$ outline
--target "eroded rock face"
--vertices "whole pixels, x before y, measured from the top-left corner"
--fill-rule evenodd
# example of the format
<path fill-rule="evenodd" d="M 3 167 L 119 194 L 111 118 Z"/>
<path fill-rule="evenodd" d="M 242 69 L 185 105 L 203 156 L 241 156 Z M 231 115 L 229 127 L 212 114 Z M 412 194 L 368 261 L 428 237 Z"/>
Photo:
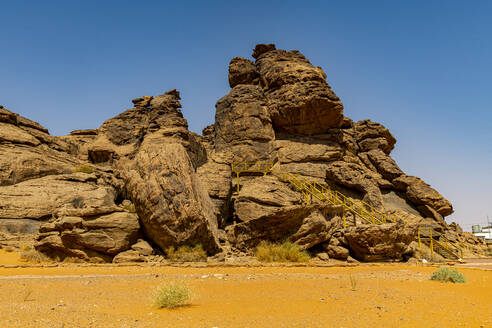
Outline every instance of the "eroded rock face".
<path fill-rule="evenodd" d="M 87 260 L 91 257 L 96 257 L 100 254 L 101 259 L 105 259 L 105 255 L 113 256 L 121 252 L 129 249 L 131 244 L 135 242 L 140 232 L 140 227 L 137 215 L 132 213 L 123 212 L 123 211 L 100 216 L 83 218 L 84 217 L 68 217 L 64 216 L 48 222 L 42 225 L 40 229 L 41 233 L 38 237 L 38 242 L 35 246 L 38 251 L 45 253 L 52 257 L 58 257 L 62 259 L 65 257 L 76 257 L 82 259 Z"/>
<path fill-rule="evenodd" d="M 391 225 L 350 227 L 346 233 L 342 226 L 342 211 L 305 196 L 291 184 L 271 174 L 240 173 L 239 186 L 230 165 L 236 162 L 261 162 L 273 164 L 275 168 L 341 192 L 351 199 L 362 200 L 382 212 L 397 214 L 412 224 L 434 224 L 451 239 L 469 246 L 470 253 L 479 253 L 486 246 L 446 223 L 444 217 L 452 213 L 452 205 L 438 192 L 419 178 L 406 175 L 389 155 L 397 141 L 385 126 L 368 120 L 354 122 L 343 115 L 343 105 L 326 81 L 326 74 L 298 51 L 279 50 L 272 44 L 260 44 L 255 47 L 252 60 L 236 56 L 229 64 L 230 92 L 217 101 L 215 122 L 204 129 L 202 137 L 190 131 L 181 111 L 180 94 L 174 89 L 157 96 L 143 96 L 132 100 L 134 107 L 104 122 L 100 128 L 74 131 L 69 136 L 55 137 L 37 123 L 0 107 L 0 220 L 24 220 L 22 225 L 0 224 L 0 244 L 6 233 L 11 243 L 15 238 L 33 238 L 26 228 L 41 229 L 37 244 L 39 250 L 60 258 L 71 257 L 94 261 L 146 261 L 156 255 L 152 247 L 165 251 L 166 247 L 201 244 L 211 256 L 223 247 L 249 252 L 262 240 L 280 242 L 289 240 L 324 258 L 370 260 L 401 259 L 407 250 L 412 228 Z M 78 166 L 92 166 L 93 173 L 73 173 Z M 346 213 L 349 226 L 361 221 Z"/>
<path fill-rule="evenodd" d="M 289 186 L 272 176 L 261 176 L 243 181 L 238 197 L 234 201 L 234 208 L 236 217 L 241 221 L 248 221 L 275 212 L 281 207 L 289 206 L 301 203 L 300 194 L 291 190 Z"/>
<path fill-rule="evenodd" d="M 298 51 L 273 50 L 261 54 L 255 62 L 260 76 L 260 80 L 266 88 L 266 95 L 269 101 L 269 109 L 275 130 L 299 134 L 311 135 L 325 132 L 328 128 L 340 127 L 343 117 L 343 106 L 340 100 L 332 90 L 326 81 L 326 75 L 321 68 L 312 66 L 310 62 Z"/>
<path fill-rule="evenodd" d="M 403 175 L 393 181 L 397 189 L 405 192 L 408 199 L 416 205 L 425 205 L 433 209 L 442 216 L 446 216 L 453 213 L 453 208 L 450 202 L 444 198 L 441 194 L 419 178 L 407 175 Z"/>
<path fill-rule="evenodd" d="M 125 181 L 125 187 L 129 196 L 135 204 L 146 235 L 163 250 L 171 246 L 192 245 L 201 244 L 206 251 L 212 254 L 218 252 L 217 229 L 217 221 L 210 198 L 198 178 L 186 150 L 181 144 L 173 143 L 165 143 L 159 144 L 149 143 L 143 145 L 133 160 L 122 163 L 122 174 Z"/>
<path fill-rule="evenodd" d="M 219 152 L 230 152 L 229 158 L 230 162 L 255 161 L 268 160 L 273 146 L 271 142 L 274 138 L 274 133 L 268 111 L 266 98 L 265 98 L 261 87 L 253 85 L 237 85 L 224 97 L 217 102 L 216 107 L 215 136 L 215 150 Z"/>
<path fill-rule="evenodd" d="M 254 63 L 250 60 L 240 57 L 236 57 L 231 60 L 229 67 L 229 84 L 232 89 L 239 84 L 259 84 L 259 76 Z"/>

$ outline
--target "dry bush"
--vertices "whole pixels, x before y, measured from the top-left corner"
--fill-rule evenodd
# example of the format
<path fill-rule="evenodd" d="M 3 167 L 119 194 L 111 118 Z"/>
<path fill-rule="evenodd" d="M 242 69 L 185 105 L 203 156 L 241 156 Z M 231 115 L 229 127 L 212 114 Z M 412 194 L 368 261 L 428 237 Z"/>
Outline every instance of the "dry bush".
<path fill-rule="evenodd" d="M 122 207 L 127 211 L 131 213 L 136 213 L 136 209 L 134 204 L 133 203 L 131 204 L 127 204 Z"/>
<path fill-rule="evenodd" d="M 191 290 L 187 286 L 174 282 L 173 282 L 160 286 L 157 290 L 154 295 L 154 305 L 158 308 L 173 308 L 185 306 L 191 304 Z"/>
<path fill-rule="evenodd" d="M 94 168 L 92 166 L 86 165 L 82 165 L 72 169 L 73 173 L 80 172 L 90 174 L 94 172 Z"/>
<path fill-rule="evenodd" d="M 265 262 L 306 262 L 310 260 L 309 254 L 305 251 L 301 250 L 299 246 L 293 243 L 289 242 L 285 242 L 281 244 L 277 244 L 265 241 L 262 241 L 257 247 L 255 253 L 256 258 L 260 261 Z"/>
<path fill-rule="evenodd" d="M 443 282 L 464 283 L 466 282 L 464 275 L 460 273 L 455 269 L 450 269 L 446 267 L 441 267 L 439 270 L 434 272 L 429 280 L 433 280 Z"/>
<path fill-rule="evenodd" d="M 46 262 L 49 260 L 46 257 L 46 256 L 31 248 L 25 248 L 21 251 L 20 255 L 20 259 L 25 262 L 35 263 L 39 263 Z"/>
<path fill-rule="evenodd" d="M 356 278 L 351 275 L 350 276 L 350 283 L 352 291 L 356 291 L 357 283 L 357 282 Z"/>
<path fill-rule="evenodd" d="M 7 246 L 3 248 L 6 252 L 14 252 L 15 249 L 11 246 Z"/>
<path fill-rule="evenodd" d="M 166 255 L 169 260 L 177 262 L 195 262 L 206 261 L 207 257 L 206 253 L 203 249 L 201 245 L 197 245 L 193 247 L 187 246 L 182 246 L 176 249 L 172 246 L 166 249 Z"/>

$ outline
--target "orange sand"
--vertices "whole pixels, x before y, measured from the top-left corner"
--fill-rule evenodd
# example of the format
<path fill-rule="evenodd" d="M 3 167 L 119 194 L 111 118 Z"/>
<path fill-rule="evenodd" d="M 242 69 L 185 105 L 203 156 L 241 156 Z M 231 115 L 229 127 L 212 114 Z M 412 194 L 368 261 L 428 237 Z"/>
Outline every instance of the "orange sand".
<path fill-rule="evenodd" d="M 73 265 L 66 267 L 34 268 L 0 268 L 0 327 L 187 327 L 235 327 L 488 327 L 492 327 L 492 271 L 460 268 L 468 280 L 466 284 L 445 284 L 428 280 L 435 267 L 392 265 L 323 268 L 319 267 L 229 267 L 201 268 L 121 266 L 82 267 Z M 193 290 L 194 296 L 192 306 L 171 310 L 163 309 L 159 310 L 152 307 L 151 295 L 158 285 L 175 279 L 186 284 Z M 1 252 L 0 264 L 15 263 L 15 253 Z M 351 275 L 355 285 L 352 289 Z"/>

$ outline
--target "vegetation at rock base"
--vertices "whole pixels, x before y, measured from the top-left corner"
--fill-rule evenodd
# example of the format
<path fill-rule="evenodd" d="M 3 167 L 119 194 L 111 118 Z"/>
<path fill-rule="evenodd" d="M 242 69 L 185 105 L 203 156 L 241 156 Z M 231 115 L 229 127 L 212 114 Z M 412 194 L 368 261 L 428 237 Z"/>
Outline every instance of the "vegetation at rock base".
<path fill-rule="evenodd" d="M 33 249 L 29 247 L 23 247 L 21 250 L 20 255 L 20 259 L 25 262 L 36 263 L 46 262 L 49 261 L 46 257 L 46 256 Z"/>
<path fill-rule="evenodd" d="M 158 308 L 173 308 L 185 306 L 191 304 L 191 291 L 188 287 L 178 283 L 173 282 L 160 286 L 155 293 L 154 298 L 154 305 Z"/>
<path fill-rule="evenodd" d="M 306 262 L 310 260 L 309 254 L 305 251 L 301 250 L 299 246 L 293 243 L 289 242 L 285 242 L 281 244 L 277 244 L 265 241 L 262 241 L 257 247 L 255 253 L 256 258 L 260 261 L 265 262 Z"/>
<path fill-rule="evenodd" d="M 455 269 L 450 269 L 446 267 L 441 267 L 439 270 L 434 272 L 429 280 L 433 280 L 443 282 L 464 283 L 466 282 L 464 275 L 460 273 Z"/>
<path fill-rule="evenodd" d="M 136 209 L 134 204 L 133 203 L 131 204 L 127 204 L 122 207 L 127 211 L 131 213 L 136 213 Z"/>
<path fill-rule="evenodd" d="M 72 170 L 74 174 L 75 173 L 80 172 L 90 174 L 94 172 L 94 168 L 92 166 L 86 165 L 82 165 L 77 167 Z"/>
<path fill-rule="evenodd" d="M 193 247 L 187 246 L 182 246 L 176 249 L 172 246 L 166 249 L 165 253 L 167 257 L 170 261 L 181 262 L 196 262 L 205 261 L 207 258 L 207 254 L 203 249 L 201 245 L 197 245 Z"/>

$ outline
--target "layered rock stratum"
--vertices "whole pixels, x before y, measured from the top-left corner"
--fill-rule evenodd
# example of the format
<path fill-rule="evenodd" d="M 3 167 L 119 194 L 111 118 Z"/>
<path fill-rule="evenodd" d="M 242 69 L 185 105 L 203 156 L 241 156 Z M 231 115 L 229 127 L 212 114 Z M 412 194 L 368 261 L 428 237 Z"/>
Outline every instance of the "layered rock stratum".
<path fill-rule="evenodd" d="M 397 141 L 387 128 L 369 120 L 354 122 L 343 114 L 343 104 L 326 80 L 327 76 L 322 68 L 313 66 L 299 51 L 278 50 L 273 44 L 261 44 L 254 49 L 253 60 L 240 57 L 233 58 L 229 65 L 230 92 L 216 102 L 215 123 L 206 127 L 201 136 L 189 131 L 187 122 L 182 115 L 179 91 L 172 90 L 158 96 L 145 96 L 132 100 L 134 107 L 105 122 L 97 129 L 72 131 L 68 136 L 52 137 L 44 127 L 4 108 L 0 108 L 0 244 L 11 245 L 34 242 L 36 249 L 57 260 L 68 258 L 100 262 L 143 261 L 172 247 L 201 245 L 209 255 L 249 254 L 263 240 L 278 242 L 288 240 L 324 258 L 344 260 L 351 257 L 361 261 L 407 259 L 412 256 L 417 225 L 431 225 L 471 255 L 480 255 L 487 249 L 484 243 L 455 224 L 448 225 L 444 218 L 454 212 L 452 204 L 420 178 L 405 174 L 390 156 Z M 238 162 L 262 162 L 340 192 L 354 200 L 361 200 L 383 213 L 397 214 L 408 222 L 369 225 L 344 212 L 342 207 L 306 199 L 302 193 L 273 175 L 252 173 L 236 176 L 231 167 Z M 344 215 L 351 224 L 345 228 L 342 219 Z"/>

